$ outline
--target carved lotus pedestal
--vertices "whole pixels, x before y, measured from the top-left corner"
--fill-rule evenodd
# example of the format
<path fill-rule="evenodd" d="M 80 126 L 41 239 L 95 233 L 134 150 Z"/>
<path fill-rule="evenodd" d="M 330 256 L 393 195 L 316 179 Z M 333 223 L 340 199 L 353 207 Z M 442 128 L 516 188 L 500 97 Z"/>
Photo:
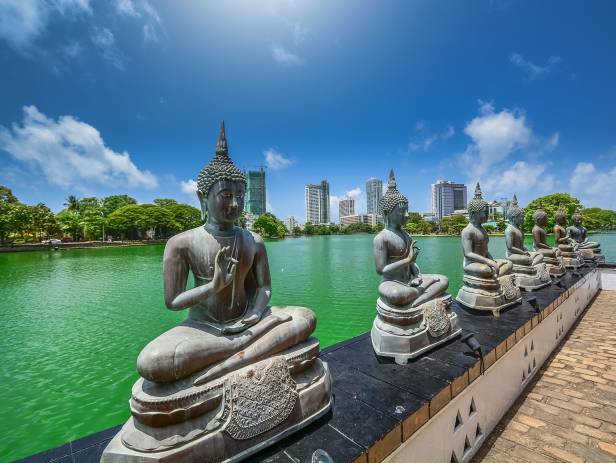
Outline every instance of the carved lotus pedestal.
<path fill-rule="evenodd" d="M 560 255 L 560 251 L 555 248 L 551 249 L 536 249 L 537 252 L 540 252 L 543 256 L 543 261 L 546 265 L 548 272 L 550 276 L 558 278 L 566 273 L 566 269 L 562 262 Z"/>
<path fill-rule="evenodd" d="M 534 265 L 525 266 L 513 264 L 512 272 L 515 276 L 515 282 L 517 286 L 527 291 L 532 291 L 540 289 L 551 284 L 551 279 L 545 263 L 539 263 Z"/>
<path fill-rule="evenodd" d="M 429 301 L 416 307 L 396 307 L 388 305 L 380 297 L 377 301 L 377 316 L 374 321 L 371 333 L 372 344 L 377 355 L 394 358 L 395 362 L 399 364 L 406 364 L 411 359 L 457 336 L 461 333 L 461 329 L 458 325 L 458 319 L 456 314 L 450 310 L 451 295 L 446 296 Z"/>
<path fill-rule="evenodd" d="M 585 263 L 598 263 L 605 262 L 605 256 L 601 252 L 601 248 L 596 248 L 594 249 L 581 249 L 579 252 Z"/>
<path fill-rule="evenodd" d="M 157 384 L 141 379 L 134 384 L 130 403 L 132 416 L 105 449 L 101 461 L 105 463 L 126 462 L 235 462 L 268 446 L 301 428 L 326 413 L 331 405 L 331 379 L 327 364 L 318 359 L 319 343 L 315 337 L 307 340 L 282 353 L 236 371 L 203 385 L 194 386 L 193 382 L 199 374 L 171 384 Z"/>
<path fill-rule="evenodd" d="M 584 265 L 584 259 L 579 252 L 560 249 L 560 255 L 562 263 L 566 269 L 577 269 L 583 265 Z"/>
<path fill-rule="evenodd" d="M 518 303 L 522 300 L 521 292 L 516 283 L 516 277 L 512 274 L 505 275 L 498 278 L 486 279 L 465 274 L 463 278 L 463 285 L 460 289 L 456 299 L 463 305 L 471 309 L 481 311 L 491 311 L 495 317 L 499 316 L 501 311 L 506 308 Z"/>

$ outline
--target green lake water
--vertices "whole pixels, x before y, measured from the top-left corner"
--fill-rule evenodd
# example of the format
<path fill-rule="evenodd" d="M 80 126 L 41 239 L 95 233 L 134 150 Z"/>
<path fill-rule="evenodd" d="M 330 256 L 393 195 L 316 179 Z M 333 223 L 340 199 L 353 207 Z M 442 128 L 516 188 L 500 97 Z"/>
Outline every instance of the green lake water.
<path fill-rule="evenodd" d="M 186 313 L 174 313 L 164 307 L 162 289 L 162 255 L 164 246 L 151 246 L 0 254 L 0 461 L 12 461 L 124 422 L 129 417 L 128 400 L 132 384 L 137 378 L 135 363 L 138 354 L 145 344 L 183 319 Z M 309 307 L 316 312 L 318 319 L 316 334 L 324 347 L 370 330 L 375 313 L 376 289 L 380 280 L 375 273 L 372 255 L 372 234 L 299 238 L 267 243 L 273 286 L 272 305 L 299 305 Z M 418 237 L 421 252 L 418 262 L 423 273 L 443 273 L 450 278 L 450 292 L 455 295 L 461 284 L 461 249 L 458 237 Z M 592 235 L 592 239 L 600 241 L 608 262 L 616 260 L 616 234 Z M 491 237 L 490 248 L 494 257 L 504 257 L 504 238 Z"/>

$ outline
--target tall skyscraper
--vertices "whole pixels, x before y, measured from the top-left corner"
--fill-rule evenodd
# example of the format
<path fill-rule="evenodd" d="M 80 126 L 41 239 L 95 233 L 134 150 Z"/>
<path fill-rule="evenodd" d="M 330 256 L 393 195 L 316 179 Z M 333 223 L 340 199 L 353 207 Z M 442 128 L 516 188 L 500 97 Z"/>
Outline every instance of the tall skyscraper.
<path fill-rule="evenodd" d="M 443 180 L 439 180 L 432 185 L 432 210 L 435 218 L 439 220 L 445 217 L 452 215 L 454 211 L 466 209 L 467 205 L 467 190 L 466 185 Z"/>
<path fill-rule="evenodd" d="M 382 180 L 375 178 L 371 178 L 366 181 L 367 214 L 379 214 L 378 206 L 383 194 L 383 184 Z"/>
<path fill-rule="evenodd" d="M 344 198 L 339 201 L 339 217 L 345 217 L 355 215 L 355 200 L 351 198 Z"/>
<path fill-rule="evenodd" d="M 266 212 L 266 195 L 265 172 L 262 167 L 259 171 L 249 171 L 246 173 L 247 187 L 245 205 L 245 212 L 258 216 Z"/>
<path fill-rule="evenodd" d="M 319 184 L 310 184 L 305 186 L 305 201 L 306 221 L 315 224 L 326 224 L 330 223 L 329 186 L 328 181 L 324 180 Z"/>

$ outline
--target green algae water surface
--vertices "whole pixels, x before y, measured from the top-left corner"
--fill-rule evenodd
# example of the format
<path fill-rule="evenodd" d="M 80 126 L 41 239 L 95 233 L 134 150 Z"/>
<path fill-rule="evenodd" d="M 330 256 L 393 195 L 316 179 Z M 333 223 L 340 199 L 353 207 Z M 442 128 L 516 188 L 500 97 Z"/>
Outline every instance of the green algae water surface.
<path fill-rule="evenodd" d="M 162 246 L 131 247 L 0 254 L 0 461 L 12 461 L 124 422 L 128 417 L 128 400 L 132 384 L 137 378 L 135 363 L 138 354 L 145 344 L 183 319 L 186 313 L 171 312 L 164 307 L 162 289 Z M 375 274 L 372 253 L 372 234 L 299 238 L 267 243 L 273 286 L 272 304 L 305 306 L 314 309 L 318 318 L 317 335 L 324 347 L 368 331 L 374 318 L 379 277 Z M 443 273 L 450 278 L 450 292 L 455 295 L 461 283 L 461 251 L 458 237 L 418 237 L 421 252 L 418 263 L 424 273 Z M 600 242 L 608 260 L 616 260 L 616 234 L 592 235 Z M 490 249 L 496 258 L 504 255 L 503 237 L 491 237 Z"/>

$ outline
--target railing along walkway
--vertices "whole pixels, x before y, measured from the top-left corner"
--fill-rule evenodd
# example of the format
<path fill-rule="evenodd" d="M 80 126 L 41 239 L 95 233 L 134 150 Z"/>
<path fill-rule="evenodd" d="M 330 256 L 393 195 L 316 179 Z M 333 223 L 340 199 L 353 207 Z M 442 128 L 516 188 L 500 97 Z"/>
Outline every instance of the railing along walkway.
<path fill-rule="evenodd" d="M 531 463 L 566 462 L 574 463 L 593 462 L 616 462 L 616 328 L 614 318 L 616 314 L 616 291 L 602 291 L 581 317 L 564 341 L 554 352 L 533 381 L 506 414 L 472 461 L 478 463 L 522 461 Z"/>

